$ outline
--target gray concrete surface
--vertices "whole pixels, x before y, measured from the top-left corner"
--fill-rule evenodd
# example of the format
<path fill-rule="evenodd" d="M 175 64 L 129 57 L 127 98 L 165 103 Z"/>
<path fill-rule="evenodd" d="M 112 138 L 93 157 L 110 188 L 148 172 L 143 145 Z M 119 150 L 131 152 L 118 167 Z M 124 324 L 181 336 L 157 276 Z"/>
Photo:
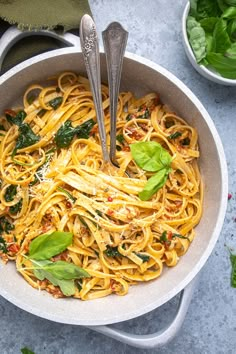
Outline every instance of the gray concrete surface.
<path fill-rule="evenodd" d="M 236 191 L 236 109 L 236 87 L 225 87 L 209 82 L 198 74 L 192 67 L 185 55 L 182 44 L 181 29 L 181 18 L 186 0 L 154 0 L 150 1 L 138 0 L 134 1 L 122 0 L 90 0 L 91 7 L 96 21 L 98 30 L 102 31 L 110 22 L 116 20 L 122 23 L 129 32 L 128 50 L 143 56 L 163 66 L 173 73 L 180 79 L 195 93 L 205 106 L 213 119 L 223 142 L 227 159 L 229 172 L 229 190 L 233 197 L 228 203 L 228 208 L 223 230 L 214 251 L 202 271 L 199 284 L 196 290 L 182 329 L 173 341 L 161 349 L 145 350 L 132 348 L 84 328 L 54 323 L 34 316 L 15 307 L 4 299 L 0 297 L 0 354 L 15 354 L 20 353 L 20 349 L 25 346 L 29 347 L 37 354 L 116 353 L 206 354 L 230 354 L 236 353 L 236 289 L 230 288 L 230 266 L 229 257 L 224 245 L 226 240 L 236 245 Z M 174 299 L 160 308 L 142 317 L 116 325 L 116 327 L 139 334 L 143 334 L 161 328 L 171 320 L 176 308 L 177 298 Z"/>

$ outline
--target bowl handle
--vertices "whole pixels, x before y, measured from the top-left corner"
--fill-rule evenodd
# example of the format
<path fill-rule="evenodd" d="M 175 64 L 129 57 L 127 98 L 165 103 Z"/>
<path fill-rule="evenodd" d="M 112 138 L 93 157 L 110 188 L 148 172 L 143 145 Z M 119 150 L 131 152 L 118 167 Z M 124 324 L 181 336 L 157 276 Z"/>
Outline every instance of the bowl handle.
<path fill-rule="evenodd" d="M 1 71 L 2 64 L 5 57 L 7 53 L 14 44 L 23 38 L 36 35 L 44 36 L 48 36 L 56 39 L 67 45 L 71 46 L 75 46 L 79 48 L 81 48 L 80 44 L 80 40 L 79 37 L 70 33 L 66 33 L 62 35 L 60 35 L 55 32 L 46 30 L 32 31 L 23 31 L 19 30 L 16 26 L 11 26 L 10 28 L 6 30 L 0 39 L 0 69 Z"/>
<path fill-rule="evenodd" d="M 165 345 L 171 341 L 175 336 L 180 329 L 183 323 L 194 292 L 196 286 L 198 281 L 199 276 L 196 276 L 187 286 L 184 290 L 181 291 L 180 298 L 177 311 L 173 321 L 169 324 L 167 328 L 161 329 L 160 331 L 150 334 L 142 335 L 138 335 L 129 333 L 113 328 L 109 326 L 86 326 L 89 328 L 121 342 L 138 348 L 143 348 L 148 349 L 155 348 L 159 348 Z"/>

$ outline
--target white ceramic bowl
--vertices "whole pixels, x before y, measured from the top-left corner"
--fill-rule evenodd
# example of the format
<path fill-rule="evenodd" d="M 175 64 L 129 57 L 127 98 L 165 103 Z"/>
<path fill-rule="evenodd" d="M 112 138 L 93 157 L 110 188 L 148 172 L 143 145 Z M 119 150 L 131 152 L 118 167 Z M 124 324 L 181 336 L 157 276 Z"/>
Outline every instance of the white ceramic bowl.
<path fill-rule="evenodd" d="M 198 64 L 194 55 L 188 39 L 186 27 L 186 22 L 187 18 L 190 8 L 190 3 L 188 2 L 185 7 L 182 18 L 182 27 L 183 43 L 186 54 L 189 60 L 193 66 L 198 72 L 199 73 L 206 78 L 216 83 L 228 86 L 236 86 L 236 80 L 234 79 L 228 79 L 223 77 L 219 74 L 212 70 L 208 69 L 204 66 Z"/>
<path fill-rule="evenodd" d="M 126 53 L 123 66 L 121 85 L 121 90 L 130 90 L 138 96 L 150 92 L 158 92 L 165 103 L 198 130 L 201 155 L 199 162 L 205 186 L 205 192 L 202 219 L 196 229 L 197 235 L 188 251 L 180 260 L 177 266 L 173 268 L 165 269 L 161 277 L 155 281 L 144 283 L 131 287 L 129 293 L 124 297 L 110 296 L 92 301 L 81 301 L 74 299 L 56 299 L 44 291 L 40 292 L 31 287 L 16 271 L 14 263 L 9 262 L 6 266 L 0 264 L 0 294 L 15 305 L 38 316 L 58 322 L 80 325 L 93 326 L 115 323 L 133 318 L 141 315 L 156 308 L 172 298 L 190 283 L 204 265 L 213 250 L 223 224 L 227 203 L 228 189 L 226 160 L 220 138 L 210 117 L 198 99 L 183 83 L 165 69 L 150 61 L 130 53 Z M 76 71 L 83 75 L 86 73 L 81 52 L 74 48 L 64 48 L 37 56 L 18 65 L 0 77 L 0 112 L 14 104 L 18 105 L 22 99 L 22 94 L 28 85 L 42 81 L 48 77 L 55 75 L 63 71 Z M 103 82 L 107 82 L 105 56 L 101 53 L 101 71 Z"/>

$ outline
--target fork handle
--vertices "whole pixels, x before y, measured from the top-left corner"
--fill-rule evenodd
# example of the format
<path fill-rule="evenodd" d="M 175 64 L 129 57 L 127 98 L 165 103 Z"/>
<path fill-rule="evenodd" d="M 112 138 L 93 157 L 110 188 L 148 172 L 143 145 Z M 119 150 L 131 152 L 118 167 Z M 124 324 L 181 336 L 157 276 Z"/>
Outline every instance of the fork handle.
<path fill-rule="evenodd" d="M 115 163 L 116 149 L 116 132 L 117 110 L 118 99 L 120 83 L 122 69 L 123 59 L 127 42 L 128 36 L 128 32 L 117 22 L 112 22 L 102 33 L 105 55 L 106 53 L 106 57 L 108 76 L 109 87 L 110 105 L 110 158 L 113 163 Z"/>
<path fill-rule="evenodd" d="M 110 162 L 109 154 L 107 149 L 106 132 L 104 122 L 104 114 L 102 105 L 101 84 L 100 62 L 100 58 L 98 40 L 95 24 L 91 17 L 87 14 L 82 17 L 80 27 L 80 37 L 81 47 L 83 55 L 87 73 L 90 84 L 94 102 L 98 125 L 100 140 L 104 162 Z"/>

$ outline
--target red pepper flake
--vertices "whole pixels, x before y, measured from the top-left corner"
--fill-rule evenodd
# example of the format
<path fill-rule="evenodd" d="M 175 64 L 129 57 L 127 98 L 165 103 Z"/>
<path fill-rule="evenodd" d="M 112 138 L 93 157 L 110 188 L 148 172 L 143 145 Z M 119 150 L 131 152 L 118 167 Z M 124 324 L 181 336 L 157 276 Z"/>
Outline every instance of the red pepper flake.
<path fill-rule="evenodd" d="M 108 208 L 107 214 L 111 216 L 114 212 L 113 210 L 109 209 Z"/>
<path fill-rule="evenodd" d="M 69 201 L 67 201 L 66 204 L 66 208 L 68 209 L 72 208 L 72 203 Z"/>
<path fill-rule="evenodd" d="M 122 149 L 122 151 L 126 151 L 129 152 L 130 151 L 130 147 L 128 146 L 124 146 Z"/>
<path fill-rule="evenodd" d="M 108 202 L 112 202 L 113 200 L 114 199 L 110 196 L 107 198 Z"/>
<path fill-rule="evenodd" d="M 232 194 L 230 193 L 228 193 L 228 199 L 229 201 L 232 197 Z"/>
<path fill-rule="evenodd" d="M 168 233 L 167 239 L 168 237 L 168 240 L 172 240 L 173 233 L 170 231 Z"/>
<path fill-rule="evenodd" d="M 4 111 L 5 115 L 10 115 L 12 117 L 16 117 L 16 112 L 10 109 L 7 109 Z"/>
<path fill-rule="evenodd" d="M 8 249 L 7 247 L 8 251 L 14 253 L 14 254 L 18 252 L 20 248 L 20 246 L 19 245 L 14 243 L 15 244 L 13 244 L 9 246 L 8 245 Z"/>

